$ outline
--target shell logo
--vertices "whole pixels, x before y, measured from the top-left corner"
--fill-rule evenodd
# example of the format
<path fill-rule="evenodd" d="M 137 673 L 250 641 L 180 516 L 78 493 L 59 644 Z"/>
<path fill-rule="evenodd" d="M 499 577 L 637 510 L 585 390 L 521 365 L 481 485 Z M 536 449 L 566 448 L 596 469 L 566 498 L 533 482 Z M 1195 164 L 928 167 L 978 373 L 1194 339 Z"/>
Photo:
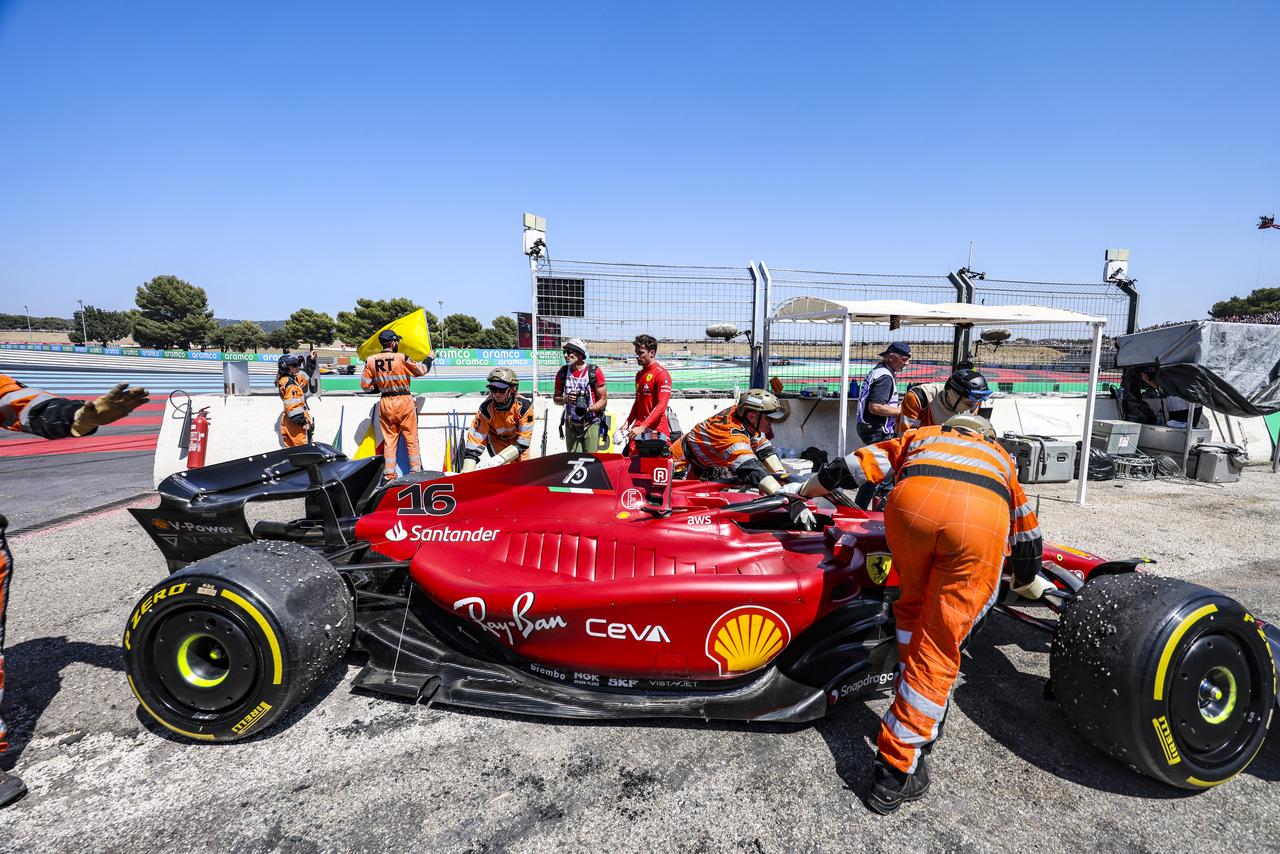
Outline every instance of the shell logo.
<path fill-rule="evenodd" d="M 779 614 L 767 608 L 749 605 L 731 609 L 720 616 L 712 625 L 708 633 L 705 650 L 708 657 L 715 662 L 722 676 L 749 672 L 765 665 L 780 653 L 791 641 L 791 632 L 787 623 Z"/>

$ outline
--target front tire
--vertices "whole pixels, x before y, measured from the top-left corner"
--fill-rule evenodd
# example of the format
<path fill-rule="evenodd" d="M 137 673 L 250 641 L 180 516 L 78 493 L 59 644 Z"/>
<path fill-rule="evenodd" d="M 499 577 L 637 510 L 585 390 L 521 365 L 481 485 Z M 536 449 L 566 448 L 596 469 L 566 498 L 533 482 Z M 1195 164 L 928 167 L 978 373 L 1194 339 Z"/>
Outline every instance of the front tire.
<path fill-rule="evenodd" d="M 1137 771 L 1179 788 L 1203 789 L 1225 782 L 1248 766 L 1262 746 L 1274 710 L 1277 675 L 1269 646 L 1254 618 L 1237 601 L 1197 584 L 1141 573 L 1103 576 L 1089 581 L 1063 613 L 1052 644 L 1050 667 L 1053 690 L 1067 719 L 1088 742 Z"/>
<path fill-rule="evenodd" d="M 126 678 L 145 713 L 175 733 L 198 741 L 232 741 L 263 731 L 311 692 L 348 651 L 354 628 L 353 600 L 342 575 L 316 553 L 295 543 L 260 542 L 238 546 L 185 567 L 152 588 L 136 605 L 123 636 Z"/>

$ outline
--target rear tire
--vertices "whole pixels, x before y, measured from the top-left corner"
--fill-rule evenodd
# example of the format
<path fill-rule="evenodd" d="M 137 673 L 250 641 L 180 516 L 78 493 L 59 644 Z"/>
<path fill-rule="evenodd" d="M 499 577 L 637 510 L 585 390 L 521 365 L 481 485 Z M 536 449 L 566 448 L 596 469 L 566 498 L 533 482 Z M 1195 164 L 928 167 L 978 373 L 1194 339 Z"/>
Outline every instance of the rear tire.
<path fill-rule="evenodd" d="M 354 628 L 354 602 L 343 577 L 318 554 L 298 544 L 283 542 L 258 542 L 239 546 L 188 565 L 152 588 L 136 605 L 123 636 L 125 668 L 129 683 L 145 713 L 175 733 L 200 741 L 233 741 L 265 730 L 312 691 L 348 651 Z"/>
<path fill-rule="evenodd" d="M 1236 601 L 1205 587 L 1141 572 L 1092 578 L 1064 611 L 1053 639 L 1050 664 L 1052 687 L 1066 718 L 1088 742 L 1137 771 L 1182 789 L 1204 789 L 1226 781 L 1249 765 L 1261 747 L 1274 710 L 1277 677 L 1269 646 L 1252 616 Z"/>

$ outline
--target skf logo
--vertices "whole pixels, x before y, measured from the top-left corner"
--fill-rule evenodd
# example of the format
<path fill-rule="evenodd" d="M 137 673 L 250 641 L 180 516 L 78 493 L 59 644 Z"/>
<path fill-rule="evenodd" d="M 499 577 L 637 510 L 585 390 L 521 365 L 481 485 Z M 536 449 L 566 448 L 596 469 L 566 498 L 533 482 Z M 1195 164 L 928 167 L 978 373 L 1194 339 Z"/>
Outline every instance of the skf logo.
<path fill-rule="evenodd" d="M 892 568 L 892 556 L 887 553 L 872 553 L 867 556 L 866 563 L 867 572 L 872 581 L 879 586 L 884 584 Z"/>
<path fill-rule="evenodd" d="M 400 542 L 407 538 L 408 534 L 403 525 L 398 520 L 391 528 L 387 530 L 385 535 L 387 540 L 391 542 Z"/>
<path fill-rule="evenodd" d="M 785 620 L 773 610 L 759 606 L 742 606 L 723 613 L 712 625 L 707 636 L 705 652 L 717 665 L 721 676 L 748 672 L 762 667 L 780 653 L 791 641 L 791 632 Z"/>

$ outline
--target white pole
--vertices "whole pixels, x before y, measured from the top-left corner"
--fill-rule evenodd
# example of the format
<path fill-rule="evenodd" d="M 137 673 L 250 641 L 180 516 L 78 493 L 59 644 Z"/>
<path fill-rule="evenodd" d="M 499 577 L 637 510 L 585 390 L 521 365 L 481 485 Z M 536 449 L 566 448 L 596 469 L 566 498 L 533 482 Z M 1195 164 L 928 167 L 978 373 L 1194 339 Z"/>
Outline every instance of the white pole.
<path fill-rule="evenodd" d="M 1084 417 L 1084 428 L 1080 456 L 1078 463 L 1078 480 L 1077 505 L 1085 506 L 1088 478 L 1088 465 L 1091 446 L 1096 395 L 1100 365 L 1100 354 L 1102 339 L 1102 331 L 1105 323 L 1094 324 L 1089 378 Z"/>
<path fill-rule="evenodd" d="M 843 457 L 847 452 L 847 434 L 849 383 L 849 354 L 851 331 L 851 320 L 847 312 L 843 315 L 840 402 L 838 442 L 838 456 Z"/>
<path fill-rule="evenodd" d="M 535 402 L 538 389 L 538 341 L 539 337 L 538 322 L 537 277 L 537 253 L 529 254 L 529 259 L 531 279 L 531 348 L 533 385 L 532 396 Z"/>
<path fill-rule="evenodd" d="M 87 329 L 84 305 L 82 300 L 76 300 L 80 305 L 81 310 L 82 328 L 82 334 L 84 337 L 84 346 L 88 347 L 89 343 L 87 335 Z"/>

